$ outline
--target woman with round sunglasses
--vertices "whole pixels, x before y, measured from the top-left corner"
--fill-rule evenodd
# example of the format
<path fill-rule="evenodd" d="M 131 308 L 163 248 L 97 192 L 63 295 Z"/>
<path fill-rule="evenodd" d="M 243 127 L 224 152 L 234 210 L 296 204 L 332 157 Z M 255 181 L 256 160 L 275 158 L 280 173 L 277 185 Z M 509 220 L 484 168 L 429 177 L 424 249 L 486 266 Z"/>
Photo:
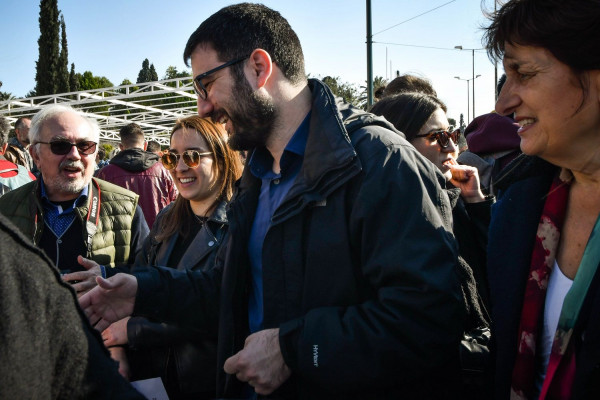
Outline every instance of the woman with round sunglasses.
<path fill-rule="evenodd" d="M 177 121 L 171 132 L 170 147 L 160 159 L 172 176 L 179 193 L 176 200 L 160 212 L 137 260 L 133 271 L 141 271 L 145 268 L 166 267 L 182 270 L 212 272 L 217 250 L 224 241 L 228 225 L 225 212 L 226 202 L 232 198 L 235 180 L 240 177 L 242 168 L 239 155 L 228 147 L 226 133 L 222 126 L 198 116 L 191 116 Z M 215 394 L 216 370 L 216 332 L 200 332 L 139 317 L 131 317 L 117 322 L 102 333 L 106 346 L 126 346 L 127 358 L 120 358 L 120 370 L 132 380 L 161 377 L 170 399 L 198 399 L 213 398 Z"/>
<path fill-rule="evenodd" d="M 459 249 L 459 270 L 465 310 L 468 316 L 465 327 L 465 334 L 461 346 L 461 359 L 465 389 L 463 398 L 468 399 L 486 398 L 489 385 L 483 366 L 487 363 L 490 318 L 488 312 L 488 295 L 485 271 L 486 257 L 487 234 L 493 198 L 484 196 L 480 188 L 479 178 L 477 168 L 457 164 L 459 130 L 454 130 L 448 123 L 445 104 L 436 97 L 423 93 L 410 92 L 394 95 L 380 100 L 372 107 L 371 112 L 384 117 L 393 124 L 422 155 L 438 167 L 447 179 L 447 191 L 453 210 L 453 232 L 457 240 Z"/>

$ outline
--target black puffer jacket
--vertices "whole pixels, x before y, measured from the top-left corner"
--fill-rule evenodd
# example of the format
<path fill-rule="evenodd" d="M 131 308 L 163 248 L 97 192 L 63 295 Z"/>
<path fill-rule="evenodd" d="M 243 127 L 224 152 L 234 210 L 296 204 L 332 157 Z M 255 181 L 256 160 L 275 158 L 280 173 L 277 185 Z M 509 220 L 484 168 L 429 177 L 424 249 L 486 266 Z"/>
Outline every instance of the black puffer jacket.
<path fill-rule="evenodd" d="M 333 97 L 329 89 L 319 81 L 311 80 L 309 84 L 313 95 L 308 139 L 302 167 L 296 180 L 274 215 L 263 245 L 264 328 L 280 328 L 280 345 L 285 360 L 293 375 L 272 397 L 309 399 L 450 398 L 458 379 L 458 345 L 463 329 L 459 287 L 456 274 L 457 248 L 451 229 L 451 210 L 447 196 L 441 187 L 445 181 L 442 175 L 384 120 L 361 112 Z M 249 268 L 247 245 L 260 189 L 260 181 L 246 169 L 238 185 L 238 191 L 229 211 L 230 237 L 224 260 L 220 314 L 211 302 L 217 287 L 218 274 L 197 274 L 176 275 L 160 270 L 139 275 L 135 313 L 182 321 L 194 327 L 219 322 L 218 397 L 240 397 L 242 386 L 235 376 L 225 375 L 222 369 L 225 359 L 242 349 L 247 333 Z"/>
<path fill-rule="evenodd" d="M 127 323 L 127 333 L 129 346 L 128 353 L 132 374 L 132 380 L 143 379 L 160 376 L 164 383 L 170 399 L 205 399 L 214 398 L 216 378 L 216 332 L 197 329 L 183 328 L 177 325 L 150 321 L 143 317 L 133 317 Z M 178 270 L 207 271 L 214 267 L 217 250 L 225 238 L 228 226 L 225 210 L 226 202 L 221 202 L 190 244 L 177 265 L 170 265 L 169 259 L 177 242 L 181 237 L 177 234 L 162 243 L 154 240 L 161 228 L 161 221 L 172 207 L 172 203 L 160 213 L 136 260 L 134 271 L 138 271 L 155 266 L 167 266 Z"/>

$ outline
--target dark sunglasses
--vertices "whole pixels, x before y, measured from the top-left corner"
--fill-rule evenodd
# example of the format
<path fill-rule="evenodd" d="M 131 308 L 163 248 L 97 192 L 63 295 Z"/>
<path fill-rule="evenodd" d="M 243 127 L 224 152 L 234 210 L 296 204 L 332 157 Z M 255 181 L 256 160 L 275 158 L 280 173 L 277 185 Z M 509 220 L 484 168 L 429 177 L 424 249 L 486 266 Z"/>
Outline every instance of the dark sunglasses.
<path fill-rule="evenodd" d="M 460 129 L 455 129 L 451 127 L 446 130 L 441 130 L 433 132 L 425 133 L 427 134 L 416 135 L 416 137 L 426 137 L 431 140 L 436 140 L 442 148 L 448 147 L 451 139 L 457 145 L 460 135 Z"/>
<path fill-rule="evenodd" d="M 178 154 L 173 152 L 168 152 L 164 153 L 161 157 L 161 161 L 164 167 L 169 170 L 173 170 L 177 167 L 180 156 L 183 160 L 184 164 L 190 168 L 197 168 L 199 165 L 201 157 L 206 156 L 212 155 L 212 152 L 199 152 L 195 150 L 185 150 L 182 154 Z"/>
<path fill-rule="evenodd" d="M 245 57 L 238 58 L 225 63 L 204 73 L 200 74 L 194 78 L 193 82 L 193 86 L 196 93 L 201 100 L 206 100 L 208 95 L 207 90 L 202 81 L 204 79 L 210 75 L 220 70 L 240 62 L 248 58 L 250 56 L 243 56 Z"/>
<path fill-rule="evenodd" d="M 97 143 L 92 141 L 84 141 L 73 143 L 69 141 L 63 140 L 55 140 L 57 141 L 45 142 L 39 141 L 34 144 L 44 144 L 49 145 L 52 153 L 56 155 L 64 155 L 68 154 L 71 150 L 74 145 L 80 154 L 90 155 L 94 153 L 96 149 Z"/>

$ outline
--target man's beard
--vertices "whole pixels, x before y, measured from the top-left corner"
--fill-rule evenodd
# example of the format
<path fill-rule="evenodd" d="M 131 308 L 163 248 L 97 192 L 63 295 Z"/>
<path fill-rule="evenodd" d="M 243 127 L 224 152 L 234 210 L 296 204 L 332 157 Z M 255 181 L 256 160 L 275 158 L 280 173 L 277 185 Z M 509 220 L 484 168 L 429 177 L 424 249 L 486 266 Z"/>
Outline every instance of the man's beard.
<path fill-rule="evenodd" d="M 82 178 L 69 179 L 59 175 L 56 179 L 48 180 L 44 180 L 44 184 L 50 188 L 54 192 L 59 192 L 65 194 L 79 194 L 83 189 L 83 188 L 89 184 L 89 180 L 85 176 L 85 166 L 80 162 L 66 160 L 59 165 L 59 170 L 61 170 L 65 167 L 77 167 L 81 169 L 83 176 Z"/>
<path fill-rule="evenodd" d="M 276 108 L 271 99 L 260 95 L 252 89 L 244 75 L 233 74 L 237 79 L 234 87 L 235 99 L 230 107 L 229 117 L 233 130 L 230 134 L 228 143 L 232 149 L 240 151 L 243 150 L 248 150 L 265 145 L 268 138 L 272 133 L 277 113 Z"/>

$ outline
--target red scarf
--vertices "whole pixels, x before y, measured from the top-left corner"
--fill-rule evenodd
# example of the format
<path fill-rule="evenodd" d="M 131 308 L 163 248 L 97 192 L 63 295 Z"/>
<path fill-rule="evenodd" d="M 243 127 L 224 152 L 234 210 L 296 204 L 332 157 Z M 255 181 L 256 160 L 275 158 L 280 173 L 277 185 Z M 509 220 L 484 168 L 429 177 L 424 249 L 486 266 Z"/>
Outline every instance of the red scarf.
<path fill-rule="evenodd" d="M 531 261 L 530 271 L 526 285 L 519 330 L 519 340 L 517 354 L 512 375 L 511 394 L 511 399 L 533 400 L 535 393 L 536 355 L 538 336 L 542 330 L 545 299 L 550 274 L 554 264 L 566 211 L 570 186 L 556 177 L 547 197 L 539 223 Z M 570 343 L 568 350 L 562 356 L 561 365 L 554 376 L 550 390 L 547 394 L 547 399 L 560 398 L 570 392 L 574 376 L 575 356 Z M 555 338 L 552 353 L 557 344 Z"/>

